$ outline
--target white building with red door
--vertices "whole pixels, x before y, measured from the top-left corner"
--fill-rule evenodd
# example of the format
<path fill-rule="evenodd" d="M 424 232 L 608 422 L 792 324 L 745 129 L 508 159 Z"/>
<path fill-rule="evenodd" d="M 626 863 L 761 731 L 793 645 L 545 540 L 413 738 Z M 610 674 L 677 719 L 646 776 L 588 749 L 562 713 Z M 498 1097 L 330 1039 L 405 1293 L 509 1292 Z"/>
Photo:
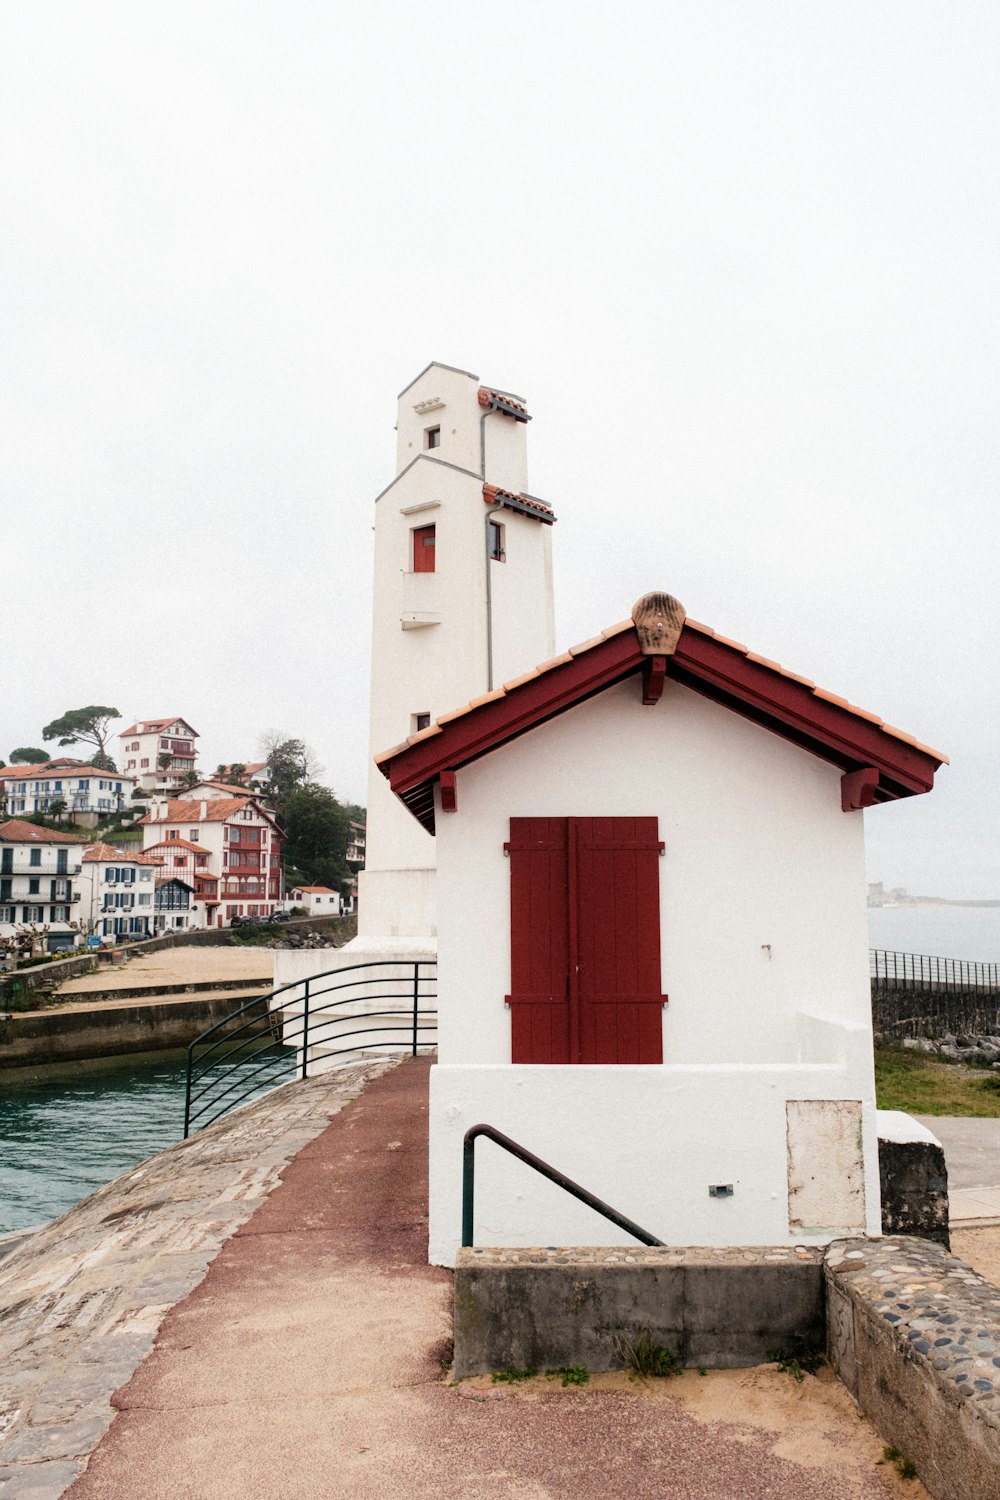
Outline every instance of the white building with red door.
<path fill-rule="evenodd" d="M 237 795 L 229 798 L 171 799 L 155 804 L 140 824 L 143 830 L 144 852 L 152 851 L 165 858 L 166 872 L 185 880 L 187 871 L 194 879 L 195 926 L 230 926 L 233 916 L 267 916 L 283 903 L 281 848 L 284 837 L 274 817 L 251 796 Z"/>
<path fill-rule="evenodd" d="M 671 1245 L 785 1245 L 881 1231 L 868 966 L 863 808 L 928 791 L 944 756 L 693 620 L 666 596 L 647 596 L 637 626 L 630 620 L 436 721 L 378 759 L 380 771 L 417 828 L 436 837 L 439 900 L 438 1057 L 431 1079 L 430 1256 L 451 1265 L 460 1242 L 463 1135 L 477 1122 L 496 1127 Z M 505 1245 L 632 1243 L 628 1237 L 511 1158 L 481 1142 L 476 1211 L 480 1244 Z"/>

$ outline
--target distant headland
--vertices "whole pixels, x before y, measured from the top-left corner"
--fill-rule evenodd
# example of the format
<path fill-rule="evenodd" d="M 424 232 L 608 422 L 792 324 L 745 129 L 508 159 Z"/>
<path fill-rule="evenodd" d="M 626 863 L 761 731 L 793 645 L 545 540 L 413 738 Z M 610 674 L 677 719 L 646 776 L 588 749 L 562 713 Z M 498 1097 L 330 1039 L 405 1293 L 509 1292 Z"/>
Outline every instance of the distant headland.
<path fill-rule="evenodd" d="M 904 888 L 899 887 L 887 889 L 883 882 L 871 882 L 868 887 L 868 907 L 935 906 L 989 908 L 1000 908 L 1000 898 L 990 899 L 953 899 L 937 896 L 911 894 Z"/>

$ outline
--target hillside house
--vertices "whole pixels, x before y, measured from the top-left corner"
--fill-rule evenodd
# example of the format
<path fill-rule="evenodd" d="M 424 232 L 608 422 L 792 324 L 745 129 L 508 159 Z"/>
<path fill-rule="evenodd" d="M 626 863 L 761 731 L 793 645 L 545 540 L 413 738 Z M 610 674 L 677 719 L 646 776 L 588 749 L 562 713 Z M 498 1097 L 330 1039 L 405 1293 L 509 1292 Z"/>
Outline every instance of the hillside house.
<path fill-rule="evenodd" d="M 125 937 L 139 939 L 153 934 L 155 880 L 162 870 L 160 860 L 151 854 L 128 853 L 102 842 L 90 846 L 84 851 L 79 879 L 80 899 L 78 918 L 86 935 L 113 941 Z"/>
<path fill-rule="evenodd" d="M 147 792 L 167 796 L 174 795 L 184 788 L 186 777 L 196 769 L 198 733 L 182 718 L 176 716 L 136 722 L 120 734 L 118 763 L 125 774 L 135 777 L 139 787 Z"/>
<path fill-rule="evenodd" d="M 39 765 L 9 766 L 0 769 L 0 801 L 5 802 L 8 815 L 16 816 L 34 813 L 48 814 L 55 803 L 65 804 L 65 817 L 82 827 L 93 827 L 128 806 L 135 782 L 133 777 L 93 767 L 85 763 L 64 760 Z"/>
<path fill-rule="evenodd" d="M 198 925 L 229 926 L 234 915 L 268 916 L 283 900 L 281 849 L 284 837 L 273 816 L 255 798 L 239 794 L 229 797 L 168 800 L 154 805 L 141 823 L 145 853 L 154 850 L 166 859 L 168 868 L 179 875 L 182 871 L 216 879 L 215 889 L 209 893 L 207 880 L 200 887 L 192 881 L 193 906 L 198 906 Z M 182 849 L 185 842 L 195 851 Z"/>
<path fill-rule="evenodd" d="M 438 1057 L 431 1079 L 430 1259 L 452 1265 L 460 1238 L 463 1134 L 474 1123 L 492 1124 L 672 1245 L 784 1245 L 880 1231 L 862 809 L 929 791 L 944 757 L 869 714 L 690 619 L 669 595 L 651 595 L 637 605 L 634 617 L 436 721 L 377 759 L 398 799 L 436 844 L 439 896 Z M 481 1240 L 496 1245 L 630 1243 L 629 1238 L 495 1148 L 485 1146 L 476 1188 Z"/>
<path fill-rule="evenodd" d="M 310 916 L 324 916 L 339 915 L 341 910 L 340 894 L 331 888 L 321 885 L 298 886 L 288 892 L 287 900 L 293 906 L 303 907 Z"/>
<path fill-rule="evenodd" d="M 73 945 L 76 940 L 74 924 L 78 918 L 80 901 L 79 882 L 85 839 L 69 833 L 59 832 L 19 820 L 0 822 L 0 938 L 30 937 L 35 945 L 42 942 L 47 952 Z"/>

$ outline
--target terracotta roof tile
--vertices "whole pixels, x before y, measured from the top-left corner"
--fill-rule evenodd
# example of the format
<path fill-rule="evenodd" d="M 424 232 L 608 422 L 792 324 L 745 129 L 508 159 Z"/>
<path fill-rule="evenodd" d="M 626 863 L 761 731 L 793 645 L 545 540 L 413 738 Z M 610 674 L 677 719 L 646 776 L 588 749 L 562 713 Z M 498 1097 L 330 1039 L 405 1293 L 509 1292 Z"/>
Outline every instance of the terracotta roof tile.
<path fill-rule="evenodd" d="M 504 692 L 508 692 L 539 675 L 538 668 L 532 668 L 530 671 L 508 681 L 504 682 L 503 687 Z"/>
<path fill-rule="evenodd" d="M 717 632 L 711 627 L 687 617 L 683 628 L 710 637 L 767 670 L 810 689 L 817 698 L 842 708 L 847 712 L 880 728 L 886 733 L 945 764 L 949 758 L 941 752 L 920 742 L 912 736 L 885 723 L 878 715 L 856 707 L 844 698 L 816 686 L 813 681 L 783 667 L 777 662 L 751 651 L 749 647 Z M 475 698 L 465 705 L 438 717 L 433 727 L 441 728 L 482 706 L 505 696 L 507 692 L 516 690 L 535 678 L 575 659 L 598 647 L 605 641 L 635 627 L 630 618 L 604 629 L 600 634 L 519 676 L 490 693 Z M 376 755 L 375 763 L 381 767 L 414 743 L 414 737 Z"/>
<path fill-rule="evenodd" d="M 407 739 L 407 744 L 413 744 L 432 737 L 442 732 L 437 723 L 433 723 L 423 729 L 418 731 Z"/>
<path fill-rule="evenodd" d="M 166 851 L 178 849 L 183 849 L 207 856 L 211 853 L 200 844 L 181 838 L 160 841 L 147 847 L 147 851 L 155 849 L 161 849 Z"/>
<path fill-rule="evenodd" d="M 14 819 L 0 823 L 0 841 L 14 843 L 61 843 L 82 845 L 87 843 L 87 839 L 83 836 L 59 832 L 25 821 Z"/>
<path fill-rule="evenodd" d="M 118 864 L 123 863 L 129 863 L 141 865 L 160 865 L 161 861 L 143 852 L 135 853 L 127 853 L 107 843 L 99 842 L 86 850 L 83 856 L 83 863 L 113 862 Z"/>
<path fill-rule="evenodd" d="M 523 399 L 508 393 L 481 386 L 478 392 L 478 401 L 481 406 L 486 408 L 495 403 L 512 415 L 519 415 L 527 419 L 529 415 Z"/>

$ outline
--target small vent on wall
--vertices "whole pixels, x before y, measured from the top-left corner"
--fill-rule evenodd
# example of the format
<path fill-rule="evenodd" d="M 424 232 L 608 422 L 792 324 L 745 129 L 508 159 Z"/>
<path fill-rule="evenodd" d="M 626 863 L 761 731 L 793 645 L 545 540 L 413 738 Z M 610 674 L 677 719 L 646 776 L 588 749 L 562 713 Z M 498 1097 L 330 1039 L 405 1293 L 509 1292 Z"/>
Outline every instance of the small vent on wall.
<path fill-rule="evenodd" d="M 430 412 L 444 408 L 445 404 L 443 400 L 439 397 L 433 397 L 417 403 L 413 407 L 414 412 L 421 416 Z"/>

